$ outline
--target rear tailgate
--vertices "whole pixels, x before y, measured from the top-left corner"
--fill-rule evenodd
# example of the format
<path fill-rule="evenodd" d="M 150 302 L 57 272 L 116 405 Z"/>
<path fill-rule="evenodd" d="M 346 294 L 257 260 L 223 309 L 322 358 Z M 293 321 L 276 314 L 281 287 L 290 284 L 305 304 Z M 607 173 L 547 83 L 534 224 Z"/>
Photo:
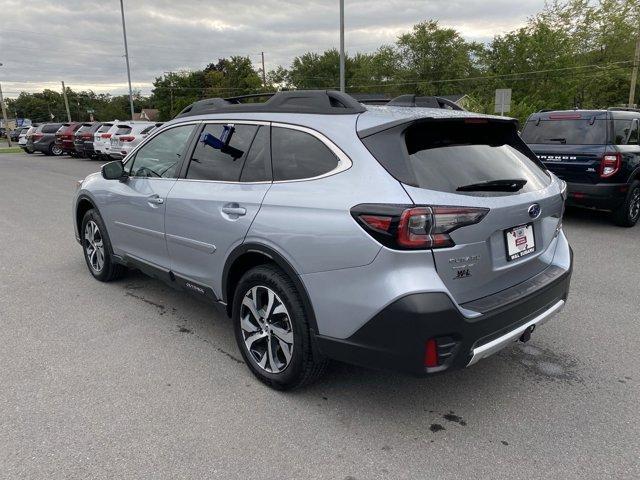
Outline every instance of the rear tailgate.
<path fill-rule="evenodd" d="M 599 179 L 599 168 L 610 137 L 611 122 L 607 112 L 597 111 L 561 111 L 539 113 L 529 118 L 524 127 L 522 134 L 522 138 L 550 170 L 566 181 L 574 183 L 597 183 Z"/>
<path fill-rule="evenodd" d="M 606 145 L 561 145 L 531 144 L 529 146 L 548 169 L 567 182 L 578 183 L 596 183 L 600 180 L 599 173 L 602 158 L 607 150 Z"/>
<path fill-rule="evenodd" d="M 487 215 L 479 222 L 458 227 L 449 234 L 455 246 L 426 250 L 424 255 L 433 255 L 439 276 L 457 302 L 464 303 L 494 294 L 525 281 L 546 269 L 551 264 L 555 251 L 557 232 L 563 211 L 560 181 L 548 173 L 518 136 L 515 123 L 502 119 L 426 119 L 393 127 L 363 138 L 364 143 L 383 166 L 400 181 L 415 204 L 434 207 L 445 206 L 489 209 Z"/>
<path fill-rule="evenodd" d="M 456 246 L 444 249 L 433 249 L 433 256 L 440 277 L 458 303 L 463 303 L 490 295 L 522 282 L 541 272 L 551 264 L 555 250 L 556 231 L 563 209 L 563 203 L 558 184 L 554 182 L 542 190 L 528 193 L 496 197 L 474 197 L 436 192 L 410 186 L 404 186 L 415 204 L 434 204 L 434 194 L 438 195 L 437 203 L 445 205 L 488 208 L 489 212 L 483 220 L 476 224 L 460 228 L 449 234 Z M 533 244 L 529 241 L 528 249 L 534 248 L 533 252 L 520 258 L 510 259 L 508 247 L 507 235 L 512 235 L 511 228 L 528 225 L 532 228 Z M 529 212 L 530 206 L 538 204 L 541 212 L 537 218 L 533 218 Z"/>

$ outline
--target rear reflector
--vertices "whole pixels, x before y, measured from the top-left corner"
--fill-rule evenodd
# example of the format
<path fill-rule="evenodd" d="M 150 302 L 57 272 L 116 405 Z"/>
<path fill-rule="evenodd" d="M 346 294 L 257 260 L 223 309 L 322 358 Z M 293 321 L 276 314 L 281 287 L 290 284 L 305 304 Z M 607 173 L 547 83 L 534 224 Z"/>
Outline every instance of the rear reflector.
<path fill-rule="evenodd" d="M 438 358 L 437 343 L 435 339 L 430 339 L 425 342 L 424 367 L 434 367 L 438 366 Z"/>

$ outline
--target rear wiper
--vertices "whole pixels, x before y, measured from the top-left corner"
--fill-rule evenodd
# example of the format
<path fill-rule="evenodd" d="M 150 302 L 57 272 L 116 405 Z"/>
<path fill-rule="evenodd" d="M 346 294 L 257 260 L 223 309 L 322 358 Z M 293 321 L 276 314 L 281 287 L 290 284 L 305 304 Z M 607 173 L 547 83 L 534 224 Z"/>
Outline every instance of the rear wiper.
<path fill-rule="evenodd" d="M 559 142 L 563 144 L 566 144 L 566 138 L 558 137 L 560 138 L 550 138 L 546 140 L 551 141 L 555 141 Z"/>
<path fill-rule="evenodd" d="M 477 183 L 458 187 L 456 191 L 485 191 L 508 192 L 515 192 L 521 190 L 528 180 L 523 179 L 503 179 Z"/>

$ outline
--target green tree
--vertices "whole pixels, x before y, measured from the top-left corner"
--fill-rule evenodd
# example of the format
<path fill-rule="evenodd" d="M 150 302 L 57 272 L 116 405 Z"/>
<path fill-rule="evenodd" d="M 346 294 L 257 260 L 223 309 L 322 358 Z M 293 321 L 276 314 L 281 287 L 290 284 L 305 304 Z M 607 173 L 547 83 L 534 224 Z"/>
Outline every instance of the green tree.
<path fill-rule="evenodd" d="M 428 95 L 441 95 L 460 90 L 460 83 L 450 79 L 461 79 L 476 75 L 480 72 L 476 63 L 477 56 L 482 50 L 482 45 L 472 42 L 468 42 L 454 29 L 440 27 L 437 21 L 426 21 L 414 25 L 412 31 L 399 37 L 397 43 L 397 49 L 400 60 L 400 74 L 397 79 L 406 84 L 402 89 L 407 93 L 412 93 Z"/>

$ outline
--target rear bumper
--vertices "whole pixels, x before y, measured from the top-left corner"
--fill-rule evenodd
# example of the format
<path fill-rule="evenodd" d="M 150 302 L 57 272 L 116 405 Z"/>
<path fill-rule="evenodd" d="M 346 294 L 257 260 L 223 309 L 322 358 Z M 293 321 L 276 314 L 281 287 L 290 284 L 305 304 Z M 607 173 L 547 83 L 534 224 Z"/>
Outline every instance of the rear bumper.
<path fill-rule="evenodd" d="M 577 206 L 584 206 L 612 210 L 617 208 L 624 202 L 628 189 L 628 184 L 607 184 L 603 183 L 599 184 L 568 183 L 568 195 L 567 204 Z"/>
<path fill-rule="evenodd" d="M 409 294 L 387 306 L 347 339 L 336 339 L 320 335 L 316 336 L 317 346 L 322 354 L 337 360 L 368 367 L 397 370 L 423 375 L 466 367 L 494 353 L 520 337 L 524 332 L 544 323 L 563 307 L 568 295 L 572 270 L 572 254 L 568 270 L 553 266 L 526 282 L 494 295 L 461 306 L 481 314 L 472 318 L 464 317 L 447 294 L 439 292 Z M 436 339 L 438 354 L 438 365 L 434 367 L 424 367 L 425 345 L 429 339 Z"/>
<path fill-rule="evenodd" d="M 56 140 L 55 143 L 58 146 L 65 152 L 67 153 L 76 151 L 75 148 L 74 142 L 71 140 Z"/>

